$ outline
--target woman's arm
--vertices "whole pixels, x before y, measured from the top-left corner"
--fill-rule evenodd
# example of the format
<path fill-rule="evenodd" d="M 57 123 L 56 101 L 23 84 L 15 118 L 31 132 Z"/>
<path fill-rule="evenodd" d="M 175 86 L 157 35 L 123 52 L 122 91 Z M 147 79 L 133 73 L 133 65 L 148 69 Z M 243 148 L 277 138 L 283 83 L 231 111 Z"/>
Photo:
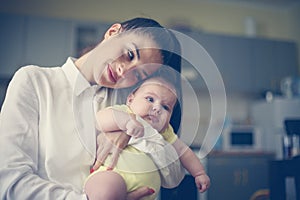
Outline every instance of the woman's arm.
<path fill-rule="evenodd" d="M 102 133 L 98 135 L 97 140 L 97 156 L 96 161 L 93 167 L 93 170 L 97 170 L 104 162 L 110 153 L 111 155 L 111 162 L 108 168 L 114 168 L 118 160 L 120 152 L 127 146 L 129 141 L 131 137 L 122 131 L 115 131 L 117 132 L 113 132 L 113 134 L 109 133 Z"/>
<path fill-rule="evenodd" d="M 0 199 L 12 200 L 19 199 L 43 200 L 64 199 L 86 199 L 86 196 L 81 192 L 76 192 L 70 188 L 67 188 L 62 185 L 43 179 L 38 172 L 39 168 L 38 163 L 40 152 L 38 141 L 39 136 L 38 132 L 39 114 L 38 109 L 39 105 L 35 91 L 32 82 L 32 77 L 28 75 L 26 69 L 20 69 L 15 75 L 9 85 L 4 103 L 1 110 L 0 129 L 0 153 L 1 157 L 0 162 L 0 176 L 1 180 L 0 195 Z"/>

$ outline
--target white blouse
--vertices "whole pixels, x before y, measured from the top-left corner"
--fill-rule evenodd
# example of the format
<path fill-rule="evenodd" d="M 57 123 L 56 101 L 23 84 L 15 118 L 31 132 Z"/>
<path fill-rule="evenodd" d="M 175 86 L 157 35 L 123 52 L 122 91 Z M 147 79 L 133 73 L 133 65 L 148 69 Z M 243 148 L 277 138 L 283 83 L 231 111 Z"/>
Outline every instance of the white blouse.
<path fill-rule="evenodd" d="M 82 190 L 83 182 L 89 174 L 89 170 L 94 161 L 96 152 L 96 139 L 92 99 L 97 88 L 99 87 L 91 87 L 75 66 L 70 57 L 62 67 L 47 68 L 43 68 L 35 66 L 27 66 L 22 68 L 17 71 L 9 85 L 4 103 L 1 111 L 0 126 L 0 180 L 1 184 L 0 189 L 0 199 L 14 200 L 17 199 L 41 199 L 45 200 L 62 199 L 87 199 Z"/>

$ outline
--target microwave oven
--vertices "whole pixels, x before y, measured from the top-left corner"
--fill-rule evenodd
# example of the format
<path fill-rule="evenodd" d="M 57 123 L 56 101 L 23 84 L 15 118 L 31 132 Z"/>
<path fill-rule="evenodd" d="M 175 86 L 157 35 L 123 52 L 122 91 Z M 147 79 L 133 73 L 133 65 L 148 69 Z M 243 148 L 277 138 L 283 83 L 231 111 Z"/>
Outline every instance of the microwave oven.
<path fill-rule="evenodd" d="M 238 126 L 234 125 L 226 128 L 223 133 L 222 137 L 223 145 L 223 150 L 226 151 L 261 151 L 262 149 L 262 137 L 261 132 L 259 128 L 254 126 L 242 125 Z"/>

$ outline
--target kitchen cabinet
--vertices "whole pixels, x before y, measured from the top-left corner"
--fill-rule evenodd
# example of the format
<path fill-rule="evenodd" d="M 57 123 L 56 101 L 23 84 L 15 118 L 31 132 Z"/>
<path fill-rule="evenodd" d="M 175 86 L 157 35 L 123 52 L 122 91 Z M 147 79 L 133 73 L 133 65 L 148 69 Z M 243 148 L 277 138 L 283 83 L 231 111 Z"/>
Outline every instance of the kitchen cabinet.
<path fill-rule="evenodd" d="M 207 172 L 211 180 L 211 187 L 207 192 L 207 196 L 208 200 L 212 200 L 229 199 L 234 200 L 249 199 L 257 190 L 269 188 L 268 181 L 268 163 L 274 158 L 274 154 L 264 153 L 258 153 L 242 152 L 244 153 L 234 152 L 236 153 L 213 152 L 208 155 L 207 160 Z"/>
<path fill-rule="evenodd" d="M 224 82 L 226 91 L 230 93 L 234 92 L 262 93 L 268 90 L 278 90 L 281 79 L 287 76 L 298 76 L 298 70 L 297 45 L 294 41 L 286 41 L 258 38 L 251 38 L 208 33 L 200 33 L 193 31 L 195 32 L 186 32 L 186 34 L 194 39 L 204 47 L 216 64 L 220 72 Z M 205 89 L 207 85 L 203 82 L 200 84 L 197 83 L 198 88 Z M 187 67 L 184 63 L 183 67 Z"/>
<path fill-rule="evenodd" d="M 253 89 L 252 79 L 251 56 L 251 49 L 250 47 L 251 41 L 243 37 L 237 37 L 214 34 L 209 34 L 203 33 L 199 34 L 193 33 L 191 36 L 204 47 L 207 52 L 211 57 L 216 64 L 224 82 L 226 91 L 229 92 L 239 92 L 252 91 Z"/>
<path fill-rule="evenodd" d="M 275 44 L 273 41 L 269 40 L 256 39 L 251 43 L 252 49 L 252 56 L 253 82 L 254 88 L 260 88 L 260 90 L 274 89 L 276 81 L 280 81 L 281 80 L 276 80 L 276 69 L 275 62 L 276 64 L 274 52 L 275 52 Z"/>
<path fill-rule="evenodd" d="M 249 48 L 251 41 L 247 39 L 240 37 L 226 37 L 220 36 L 220 58 L 217 62 L 217 66 L 219 66 L 219 69 L 222 75 L 223 80 L 227 91 L 232 92 L 232 91 L 237 92 L 252 91 L 253 89 L 252 79 L 251 56 L 251 48 Z"/>
<path fill-rule="evenodd" d="M 43 66 L 54 66 L 63 64 L 68 56 L 70 56 L 73 52 L 74 47 L 73 47 L 75 36 L 73 29 L 74 25 L 71 21 L 65 20 L 56 19 L 48 18 L 40 18 L 31 16 L 26 18 L 25 38 L 24 53 L 24 60 L 25 64 L 35 64 Z"/>
<path fill-rule="evenodd" d="M 0 77 L 10 78 L 19 67 L 29 64 L 34 64 L 44 66 L 53 66 L 62 64 L 66 59 L 66 58 L 72 54 L 74 41 L 73 23 L 71 21 L 40 17 L 28 16 L 21 15 L 1 14 L 0 19 L 1 32 L 0 39 L 1 44 L 0 48 L 1 52 L 0 57 Z"/>
<path fill-rule="evenodd" d="M 262 39 L 254 39 L 251 44 L 252 53 L 252 57 L 251 61 L 253 70 L 253 79 L 254 87 L 262 91 L 269 90 L 277 90 L 280 86 L 280 82 L 284 77 L 289 76 L 294 76 L 298 75 L 297 62 L 297 48 L 296 43 L 287 41 L 268 40 Z"/>
<path fill-rule="evenodd" d="M 1 52 L 0 57 L 0 77 L 5 78 L 11 78 L 16 70 L 24 65 L 33 64 L 41 66 L 59 66 L 64 63 L 68 56 L 78 57 L 78 51 L 89 45 L 99 42 L 109 24 L 104 24 L 104 23 L 85 21 L 67 20 L 43 17 L 8 14 L 0 14 L 0 26 L 2 27 L 0 37 L 1 46 L 0 47 Z"/>
<path fill-rule="evenodd" d="M 274 57 L 276 61 L 274 65 L 276 69 L 276 77 L 277 79 L 283 77 L 294 75 L 294 76 L 299 75 L 299 71 L 297 67 L 299 64 L 297 60 L 298 51 L 297 44 L 294 42 L 288 42 L 274 41 L 275 45 Z"/>

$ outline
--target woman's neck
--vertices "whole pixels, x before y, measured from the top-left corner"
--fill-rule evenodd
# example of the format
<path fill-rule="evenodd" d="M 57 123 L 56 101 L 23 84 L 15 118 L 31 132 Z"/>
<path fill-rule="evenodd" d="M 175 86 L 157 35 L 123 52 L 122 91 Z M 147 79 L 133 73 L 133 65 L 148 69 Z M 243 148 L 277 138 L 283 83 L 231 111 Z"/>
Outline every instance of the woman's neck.
<path fill-rule="evenodd" d="M 87 53 L 80 57 L 75 61 L 75 65 L 81 73 L 87 80 L 88 81 L 92 84 L 94 84 L 95 80 L 94 82 L 92 68 L 86 66 L 86 62 L 88 57 L 90 53 L 89 51 L 88 53 Z"/>

